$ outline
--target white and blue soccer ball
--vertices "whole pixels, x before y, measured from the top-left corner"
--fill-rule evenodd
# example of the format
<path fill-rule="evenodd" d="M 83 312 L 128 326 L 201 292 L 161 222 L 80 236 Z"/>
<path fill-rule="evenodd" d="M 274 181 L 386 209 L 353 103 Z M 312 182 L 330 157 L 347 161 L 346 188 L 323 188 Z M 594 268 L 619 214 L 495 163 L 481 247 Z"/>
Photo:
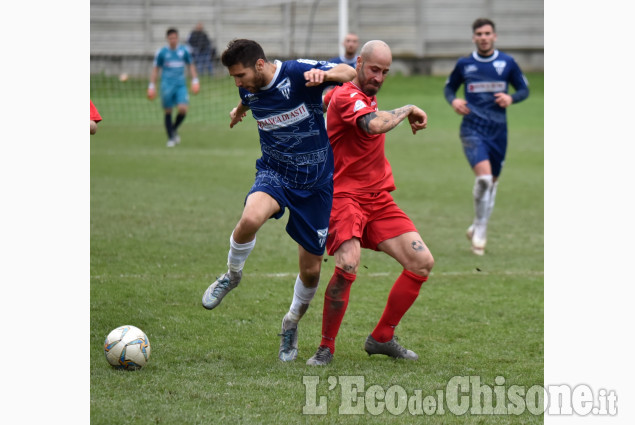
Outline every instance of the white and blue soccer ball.
<path fill-rule="evenodd" d="M 125 325 L 112 330 L 105 339 L 104 346 L 105 357 L 109 364 L 118 369 L 133 370 L 139 369 L 145 366 L 150 356 L 151 350 L 149 339 L 143 331 L 135 326 Z"/>

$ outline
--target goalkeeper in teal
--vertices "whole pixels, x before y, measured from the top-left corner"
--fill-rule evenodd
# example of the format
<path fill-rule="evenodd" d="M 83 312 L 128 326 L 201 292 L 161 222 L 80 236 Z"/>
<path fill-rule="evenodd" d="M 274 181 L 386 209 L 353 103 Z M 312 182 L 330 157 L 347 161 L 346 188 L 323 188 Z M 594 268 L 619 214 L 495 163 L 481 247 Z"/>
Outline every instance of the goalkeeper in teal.
<path fill-rule="evenodd" d="M 153 100 L 156 96 L 156 89 L 155 84 L 161 68 L 161 102 L 165 113 L 164 118 L 165 126 L 168 137 L 167 147 L 173 147 L 180 143 L 180 137 L 177 132 L 178 128 L 185 118 L 188 109 L 189 99 L 185 76 L 185 67 L 189 67 L 191 78 L 191 88 L 193 93 L 197 94 L 200 86 L 195 65 L 187 48 L 179 43 L 178 32 L 175 28 L 169 28 L 166 34 L 168 45 L 158 50 L 155 56 L 147 93 L 148 99 Z M 177 114 L 174 122 L 171 120 L 174 106 L 177 106 Z"/>
<path fill-rule="evenodd" d="M 495 25 L 490 19 L 480 18 L 473 23 L 473 40 L 477 49 L 469 56 L 459 59 L 444 88 L 444 95 L 455 111 L 463 117 L 460 129 L 460 136 L 466 157 L 475 174 L 475 181 L 473 189 L 475 216 L 467 231 L 467 236 L 472 245 L 472 252 L 477 255 L 484 255 L 488 222 L 494 206 L 498 182 L 505 158 L 507 143 L 507 131 L 506 108 L 527 98 L 529 94 L 527 82 L 520 68 L 512 57 L 494 48 L 496 38 Z M 461 84 L 464 85 L 465 99 L 456 97 L 456 93 Z M 508 94 L 510 84 L 516 89 L 513 95 Z"/>

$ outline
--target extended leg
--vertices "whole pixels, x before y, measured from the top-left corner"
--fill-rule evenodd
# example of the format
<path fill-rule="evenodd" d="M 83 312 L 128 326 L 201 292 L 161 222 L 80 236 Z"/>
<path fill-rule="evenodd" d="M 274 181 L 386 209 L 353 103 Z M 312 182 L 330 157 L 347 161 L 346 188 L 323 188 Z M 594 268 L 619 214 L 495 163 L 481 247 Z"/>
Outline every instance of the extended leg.
<path fill-rule="evenodd" d="M 253 192 L 247 199 L 242 216 L 231 235 L 227 262 L 228 268 L 227 272 L 220 277 L 208 287 L 203 296 L 202 303 L 206 309 L 213 309 L 219 305 L 225 295 L 239 284 L 242 277 L 242 272 L 245 262 L 255 245 L 257 230 L 280 208 L 276 201 L 269 195 L 263 192 Z"/>

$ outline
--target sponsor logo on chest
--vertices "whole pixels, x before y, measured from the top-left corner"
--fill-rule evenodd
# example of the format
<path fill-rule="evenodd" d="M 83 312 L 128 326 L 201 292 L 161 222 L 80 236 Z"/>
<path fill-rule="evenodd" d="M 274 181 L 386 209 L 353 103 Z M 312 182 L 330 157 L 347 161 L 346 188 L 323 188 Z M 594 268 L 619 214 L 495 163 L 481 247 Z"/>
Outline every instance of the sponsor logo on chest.
<path fill-rule="evenodd" d="M 290 126 L 299 122 L 309 117 L 309 112 L 305 104 L 303 103 L 294 109 L 278 114 L 257 120 L 259 130 L 270 131 Z"/>
<path fill-rule="evenodd" d="M 506 82 L 479 82 L 475 83 L 469 83 L 466 90 L 470 93 L 475 93 L 496 92 L 501 92 L 505 91 L 506 87 Z"/>

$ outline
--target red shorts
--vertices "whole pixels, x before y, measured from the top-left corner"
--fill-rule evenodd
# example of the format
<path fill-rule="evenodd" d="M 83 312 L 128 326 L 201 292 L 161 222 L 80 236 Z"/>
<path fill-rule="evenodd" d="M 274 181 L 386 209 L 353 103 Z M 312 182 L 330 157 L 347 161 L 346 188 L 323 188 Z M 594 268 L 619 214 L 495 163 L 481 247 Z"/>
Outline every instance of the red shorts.
<path fill-rule="evenodd" d="M 329 232 L 327 240 L 327 252 L 331 257 L 342 243 L 355 237 L 361 241 L 361 247 L 377 251 L 378 244 L 384 241 L 408 232 L 418 232 L 410 219 L 397 205 L 389 192 L 381 192 L 372 194 L 338 195 L 334 196 L 329 225 Z"/>

